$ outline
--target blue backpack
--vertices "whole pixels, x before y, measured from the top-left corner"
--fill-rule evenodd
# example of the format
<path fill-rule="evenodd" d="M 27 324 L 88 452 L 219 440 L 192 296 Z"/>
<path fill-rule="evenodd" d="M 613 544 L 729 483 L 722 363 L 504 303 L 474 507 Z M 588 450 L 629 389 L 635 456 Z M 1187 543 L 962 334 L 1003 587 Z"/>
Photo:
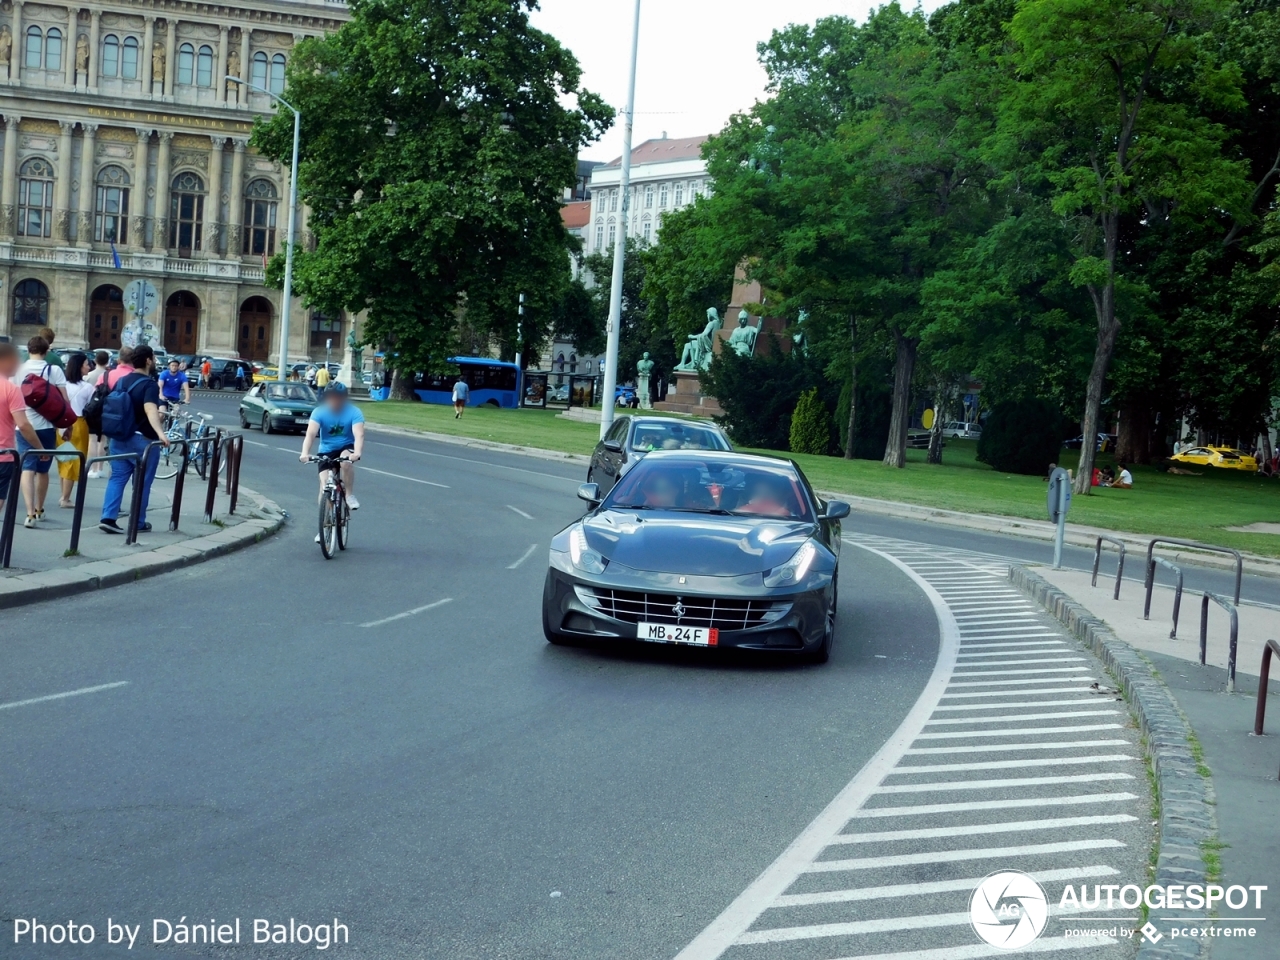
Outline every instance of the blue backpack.
<path fill-rule="evenodd" d="M 111 439 L 126 440 L 132 437 L 138 430 L 133 393 L 133 388 L 147 380 L 146 375 L 132 374 L 119 380 L 102 404 L 101 419 L 102 435 Z M 125 386 L 128 381 L 132 381 L 131 385 Z"/>

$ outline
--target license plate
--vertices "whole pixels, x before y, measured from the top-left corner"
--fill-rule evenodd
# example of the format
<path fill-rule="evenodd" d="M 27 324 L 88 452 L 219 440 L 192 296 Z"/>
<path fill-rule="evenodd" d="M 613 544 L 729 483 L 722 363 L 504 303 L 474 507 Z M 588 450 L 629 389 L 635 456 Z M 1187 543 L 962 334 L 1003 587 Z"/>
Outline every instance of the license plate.
<path fill-rule="evenodd" d="M 641 622 L 637 626 L 638 639 L 652 642 L 712 646 L 718 645 L 718 628 L 694 627 L 666 624 Z"/>
<path fill-rule="evenodd" d="M 306 418 L 300 417 L 295 419 L 298 425 L 305 425 L 309 423 L 309 417 Z"/>

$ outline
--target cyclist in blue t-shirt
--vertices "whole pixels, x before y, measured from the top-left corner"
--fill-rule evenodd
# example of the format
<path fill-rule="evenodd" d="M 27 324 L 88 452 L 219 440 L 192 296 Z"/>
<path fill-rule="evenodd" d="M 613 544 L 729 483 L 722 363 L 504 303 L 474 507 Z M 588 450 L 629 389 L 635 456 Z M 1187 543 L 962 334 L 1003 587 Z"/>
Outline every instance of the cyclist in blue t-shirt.
<path fill-rule="evenodd" d="M 186 373 L 180 369 L 180 362 L 176 359 L 171 359 L 166 370 L 159 375 L 159 384 L 161 396 L 161 408 L 166 407 L 178 402 L 190 403 L 190 384 Z"/>
<path fill-rule="evenodd" d="M 313 444 L 319 439 L 319 453 L 344 458 L 348 461 L 342 465 L 342 477 L 349 509 L 358 510 L 359 502 L 353 494 L 354 462 L 361 459 L 364 442 L 364 416 L 359 407 L 349 401 L 347 388 L 342 382 L 334 381 L 323 391 L 322 404 L 314 409 L 311 415 L 299 460 L 304 463 L 309 460 Z M 320 492 L 322 497 L 329 471 L 322 464 L 319 473 Z"/>

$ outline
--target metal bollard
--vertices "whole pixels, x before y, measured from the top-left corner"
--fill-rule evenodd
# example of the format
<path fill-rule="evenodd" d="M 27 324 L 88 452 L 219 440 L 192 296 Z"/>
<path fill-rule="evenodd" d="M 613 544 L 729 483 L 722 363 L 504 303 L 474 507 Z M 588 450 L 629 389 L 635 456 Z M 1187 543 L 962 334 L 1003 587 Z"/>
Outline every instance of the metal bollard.
<path fill-rule="evenodd" d="M 1146 590 L 1143 619 L 1148 621 L 1154 584 L 1154 571 L 1157 564 L 1169 569 L 1176 574 L 1176 585 L 1173 612 L 1173 625 L 1169 635 L 1169 639 L 1176 639 L 1176 633 L 1183 590 L 1183 574 L 1180 567 L 1163 558 L 1151 556 L 1148 560 L 1148 567 L 1146 577 Z"/>
<path fill-rule="evenodd" d="M 1211 599 L 1229 612 L 1230 620 L 1227 692 L 1235 692 L 1236 665 L 1238 634 L 1238 615 L 1236 605 L 1213 593 L 1205 592 L 1202 597 L 1200 627 L 1200 662 L 1203 666 L 1206 662 L 1208 611 L 1209 603 Z"/>
<path fill-rule="evenodd" d="M 0 448 L 0 455 L 11 455 L 16 468 L 12 472 L 8 489 L 5 493 L 5 506 L 2 520 L 0 520 L 0 566 L 7 568 L 10 564 L 12 543 L 16 518 L 17 502 L 20 495 L 20 476 L 19 451 L 15 448 Z"/>
<path fill-rule="evenodd" d="M 1092 574 L 1091 586 L 1096 587 L 1101 555 L 1101 548 L 1104 540 L 1115 545 L 1119 548 L 1118 564 L 1113 597 L 1114 601 L 1119 599 L 1126 553 L 1126 546 L 1123 541 L 1104 535 L 1099 535 L 1096 540 Z"/>
<path fill-rule="evenodd" d="M 208 472 L 204 519 L 204 523 L 212 523 L 214 514 L 218 483 L 218 475 L 220 464 L 221 431 L 209 437 L 200 438 L 202 443 L 211 443 L 212 449 L 212 455 L 206 460 L 206 468 Z"/>
<path fill-rule="evenodd" d="M 1235 559 L 1235 583 L 1233 599 L 1233 603 L 1239 604 L 1242 578 L 1243 560 L 1239 551 L 1233 549 L 1213 546 L 1194 541 L 1172 538 L 1160 537 L 1150 540 L 1147 549 L 1147 559 L 1149 565 L 1153 552 L 1154 546 L 1158 543 L 1186 546 L 1203 551 L 1221 553 L 1231 556 Z"/>

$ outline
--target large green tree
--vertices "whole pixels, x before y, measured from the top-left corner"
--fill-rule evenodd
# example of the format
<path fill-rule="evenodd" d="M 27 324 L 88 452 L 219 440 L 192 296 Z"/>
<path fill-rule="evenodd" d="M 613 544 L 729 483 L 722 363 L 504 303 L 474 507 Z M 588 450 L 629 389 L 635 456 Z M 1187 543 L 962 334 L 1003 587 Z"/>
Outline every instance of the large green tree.
<path fill-rule="evenodd" d="M 613 113 L 599 97 L 581 88 L 577 60 L 555 38 L 530 26 L 529 13 L 535 0 L 351 0 L 351 21 L 335 34 L 300 44 L 289 66 L 285 96 L 303 114 L 299 198 L 310 207 L 316 250 L 295 252 L 298 288 L 308 301 L 326 311 L 367 311 L 364 342 L 389 345 L 398 374 L 438 366 L 451 348 L 460 315 L 514 352 L 517 295 L 526 293 L 526 316 L 551 326 L 566 296 L 572 242 L 559 217 L 562 192 L 575 181 L 577 152 L 607 128 Z M 287 162 L 291 147 L 292 117 L 283 112 L 256 129 L 253 142 L 268 155 Z"/>

